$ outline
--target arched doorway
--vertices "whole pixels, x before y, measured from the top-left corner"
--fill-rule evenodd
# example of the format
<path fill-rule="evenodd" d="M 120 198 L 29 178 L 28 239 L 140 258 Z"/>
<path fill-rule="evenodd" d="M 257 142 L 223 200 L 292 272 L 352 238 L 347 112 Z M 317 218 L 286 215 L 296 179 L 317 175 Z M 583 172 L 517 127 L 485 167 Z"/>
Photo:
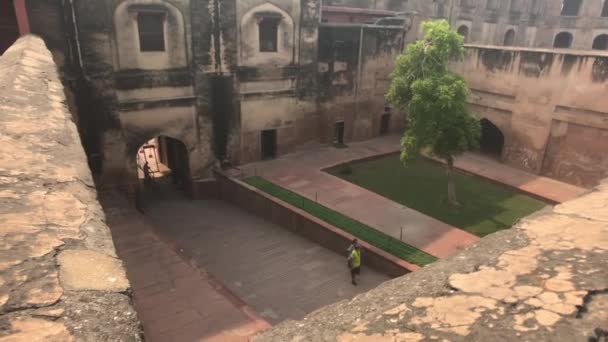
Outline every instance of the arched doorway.
<path fill-rule="evenodd" d="M 567 32 L 559 32 L 555 37 L 553 46 L 556 48 L 570 48 L 572 44 L 573 40 L 573 37 L 571 33 Z"/>
<path fill-rule="evenodd" d="M 505 34 L 504 41 L 504 46 L 513 46 L 514 44 L 515 36 L 515 32 L 513 29 L 509 29 Z"/>
<path fill-rule="evenodd" d="M 480 121 L 481 125 L 481 130 L 480 151 L 485 154 L 498 158 L 502 157 L 502 153 L 504 146 L 504 136 L 498 127 L 497 127 L 490 121 L 484 118 Z"/>
<path fill-rule="evenodd" d="M 462 36 L 463 36 L 465 44 L 466 43 L 468 42 L 469 29 L 466 25 L 462 25 L 457 29 L 457 33 Z"/>
<path fill-rule="evenodd" d="M 159 136 L 146 142 L 138 149 L 136 157 L 137 173 L 140 189 L 140 195 L 147 197 L 158 197 L 159 194 L 165 197 L 169 195 L 178 193 L 176 189 L 182 192 L 189 193 L 191 185 L 188 149 L 185 144 L 180 140 L 165 136 Z"/>
<path fill-rule="evenodd" d="M 592 49 L 597 50 L 608 50 L 608 34 L 602 34 L 595 37 L 595 38 L 593 42 Z"/>

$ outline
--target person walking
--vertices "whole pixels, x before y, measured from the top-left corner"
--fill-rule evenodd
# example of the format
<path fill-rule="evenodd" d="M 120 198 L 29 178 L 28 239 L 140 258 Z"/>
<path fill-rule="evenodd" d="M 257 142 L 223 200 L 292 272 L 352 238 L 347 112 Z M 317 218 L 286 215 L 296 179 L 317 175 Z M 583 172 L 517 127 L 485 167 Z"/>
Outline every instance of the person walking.
<path fill-rule="evenodd" d="M 354 286 L 357 286 L 357 276 L 360 275 L 361 257 L 361 250 L 359 245 L 356 239 L 355 239 L 349 248 L 348 265 L 350 270 L 351 276 L 351 281 Z"/>
<path fill-rule="evenodd" d="M 149 185 L 151 182 L 151 168 L 149 167 L 149 163 L 146 161 L 144 164 L 143 169 L 144 179 L 144 183 L 145 185 Z"/>

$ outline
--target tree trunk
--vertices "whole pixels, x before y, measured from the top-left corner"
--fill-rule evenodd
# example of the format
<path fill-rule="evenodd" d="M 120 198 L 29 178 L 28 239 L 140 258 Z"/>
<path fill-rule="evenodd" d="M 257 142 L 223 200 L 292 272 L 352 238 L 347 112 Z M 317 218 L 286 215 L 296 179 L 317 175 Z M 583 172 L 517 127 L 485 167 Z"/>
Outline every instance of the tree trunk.
<path fill-rule="evenodd" d="M 457 200 L 456 193 L 453 174 L 454 176 L 454 161 L 452 157 L 448 155 L 447 159 L 447 163 L 448 169 L 447 168 L 448 184 L 448 199 L 449 203 L 455 206 L 459 206 L 460 205 Z"/>

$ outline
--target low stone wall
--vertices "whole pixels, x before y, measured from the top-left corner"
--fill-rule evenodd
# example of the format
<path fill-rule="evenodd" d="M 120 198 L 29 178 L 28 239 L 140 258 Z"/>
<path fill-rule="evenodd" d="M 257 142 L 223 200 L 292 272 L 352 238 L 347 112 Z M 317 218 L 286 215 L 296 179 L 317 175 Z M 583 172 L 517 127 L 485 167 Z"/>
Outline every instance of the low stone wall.
<path fill-rule="evenodd" d="M 290 230 L 340 254 L 344 254 L 350 243 L 354 237 L 340 229 L 324 222 L 301 210 L 269 195 L 247 184 L 232 178 L 219 174 L 217 187 L 219 198 L 238 206 L 273 223 Z M 419 270 L 418 266 L 406 262 L 362 241 L 361 244 L 364 256 L 363 261 L 364 265 L 393 277 L 401 276 L 409 272 Z"/>
<path fill-rule="evenodd" d="M 64 91 L 51 55 L 40 37 L 27 36 L 18 40 L 0 59 L 0 341 L 142 341 L 141 328 L 129 294 L 130 287 L 121 262 L 116 256 L 109 229 L 106 225 L 76 127 L 66 106 Z"/>
<path fill-rule="evenodd" d="M 511 229 L 492 234 L 466 250 L 448 259 L 441 260 L 418 271 L 382 284 L 377 288 L 350 301 L 343 301 L 316 311 L 300 321 L 281 324 L 257 337 L 256 341 L 493 341 L 605 341 L 608 336 L 608 269 L 605 264 L 608 259 L 608 182 L 604 182 L 597 189 L 582 197 L 528 217 Z"/>

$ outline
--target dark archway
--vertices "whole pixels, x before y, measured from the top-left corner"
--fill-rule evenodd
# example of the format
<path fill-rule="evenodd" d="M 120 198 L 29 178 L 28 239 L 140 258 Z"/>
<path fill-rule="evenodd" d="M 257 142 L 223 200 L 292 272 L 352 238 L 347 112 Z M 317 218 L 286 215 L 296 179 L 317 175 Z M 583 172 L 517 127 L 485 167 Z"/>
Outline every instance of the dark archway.
<path fill-rule="evenodd" d="M 14 6 L 13 1 L 9 0 L 2 0 L 0 3 L 0 56 L 16 41 L 19 36 L 19 28 Z"/>
<path fill-rule="evenodd" d="M 595 37 L 595 38 L 593 42 L 592 49 L 597 50 L 608 50 L 608 34 L 602 34 Z"/>
<path fill-rule="evenodd" d="M 515 36 L 515 32 L 513 29 L 509 29 L 505 34 L 504 41 L 504 46 L 513 46 L 514 44 Z"/>
<path fill-rule="evenodd" d="M 465 25 L 463 25 L 458 28 L 457 33 L 462 36 L 463 36 L 464 40 L 465 44 L 466 43 L 468 42 L 469 28 Z"/>
<path fill-rule="evenodd" d="M 140 184 L 144 191 L 144 195 L 160 192 L 165 195 L 172 189 L 177 189 L 189 193 L 191 186 L 191 182 L 188 150 L 185 144 L 180 140 L 165 136 L 159 136 L 146 142 L 138 149 L 136 157 L 137 173 Z"/>
<path fill-rule="evenodd" d="M 559 32 L 555 37 L 553 47 L 558 48 L 570 48 L 572 44 L 573 40 L 573 37 L 571 33 L 567 32 Z"/>
<path fill-rule="evenodd" d="M 480 121 L 481 125 L 481 130 L 480 151 L 485 154 L 495 157 L 500 158 L 504 147 L 504 136 L 500 129 L 487 119 L 484 118 Z"/>

